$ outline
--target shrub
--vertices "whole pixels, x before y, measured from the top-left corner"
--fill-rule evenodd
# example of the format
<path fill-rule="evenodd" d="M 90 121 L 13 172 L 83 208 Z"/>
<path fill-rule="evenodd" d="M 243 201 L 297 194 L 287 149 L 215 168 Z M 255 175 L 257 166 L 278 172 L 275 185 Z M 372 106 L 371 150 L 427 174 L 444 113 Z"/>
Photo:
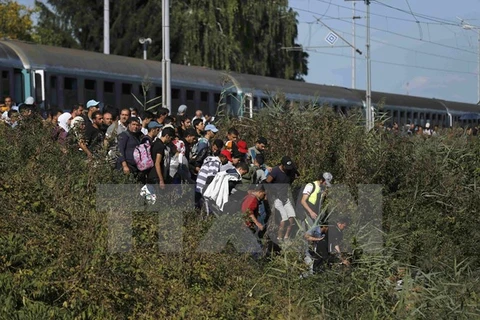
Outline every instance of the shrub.
<path fill-rule="evenodd" d="M 301 173 L 298 185 L 314 180 L 319 171 L 332 171 L 336 183 L 345 183 L 354 191 L 357 184 L 381 184 L 383 194 L 383 245 L 381 251 L 369 252 L 357 244 L 358 233 L 347 234 L 352 247 L 363 251 L 349 270 L 337 266 L 307 278 L 301 277 L 307 269 L 297 248 L 302 243 L 300 239 L 282 252 L 267 259 L 254 259 L 251 254 L 237 252 L 230 243 L 220 253 L 200 253 L 198 247 L 216 221 L 212 216 L 204 219 L 193 210 L 174 211 L 164 208 L 161 221 L 156 213 L 140 210 L 131 214 L 132 249 L 125 252 L 110 252 L 109 247 L 109 214 L 96 209 L 96 192 L 98 184 L 132 183 L 100 162 L 94 165 L 73 148 L 66 150 L 50 139 L 50 130 L 39 122 L 27 123 L 14 130 L 0 126 L 0 204 L 0 319 L 120 319 L 221 318 L 225 319 L 396 318 L 474 318 L 480 316 L 478 280 L 480 235 L 478 231 L 480 196 L 478 186 L 480 142 L 460 137 L 404 137 L 382 132 L 365 133 L 357 116 L 339 117 L 325 108 L 296 111 L 278 105 L 262 110 L 253 119 L 225 120 L 220 126 L 224 135 L 229 126 L 236 126 L 250 145 L 260 134 L 269 140 L 267 163 L 274 165 L 287 153 L 295 160 Z M 183 218 L 182 231 L 183 250 L 173 253 L 159 252 L 158 241 L 170 228 L 169 220 Z"/>

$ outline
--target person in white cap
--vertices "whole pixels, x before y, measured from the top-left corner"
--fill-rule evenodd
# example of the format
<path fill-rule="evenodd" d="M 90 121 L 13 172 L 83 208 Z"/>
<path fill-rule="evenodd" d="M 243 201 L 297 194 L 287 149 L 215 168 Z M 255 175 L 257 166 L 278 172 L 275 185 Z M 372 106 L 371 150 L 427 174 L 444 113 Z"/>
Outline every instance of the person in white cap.
<path fill-rule="evenodd" d="M 187 110 L 187 106 L 183 104 L 179 106 L 178 109 L 177 114 L 178 116 L 182 116 L 186 114 Z"/>
<path fill-rule="evenodd" d="M 93 122 L 92 117 L 92 115 L 94 112 L 99 110 L 99 104 L 100 102 L 93 100 L 89 100 L 86 105 L 86 107 L 88 111 L 88 121 L 89 119 L 91 124 Z M 87 121 L 87 125 L 88 127 L 88 123 Z M 86 118 L 85 120 L 87 120 Z"/>
<path fill-rule="evenodd" d="M 425 129 L 423 130 L 423 134 L 431 136 L 429 135 L 432 135 L 432 129 L 430 127 L 430 123 L 426 123 L 425 125 Z"/>
<path fill-rule="evenodd" d="M 333 178 L 332 174 L 328 172 L 323 172 L 325 173 L 320 174 L 316 181 L 307 184 L 303 190 L 302 194 L 301 203 L 302 206 L 305 211 L 305 220 L 309 227 L 313 226 L 315 220 L 321 215 L 321 211 L 322 205 L 325 199 L 327 187 L 331 187 L 331 182 Z"/>
<path fill-rule="evenodd" d="M 33 106 L 35 103 L 34 98 L 30 96 L 31 97 L 27 97 L 24 103 L 26 105 Z"/>

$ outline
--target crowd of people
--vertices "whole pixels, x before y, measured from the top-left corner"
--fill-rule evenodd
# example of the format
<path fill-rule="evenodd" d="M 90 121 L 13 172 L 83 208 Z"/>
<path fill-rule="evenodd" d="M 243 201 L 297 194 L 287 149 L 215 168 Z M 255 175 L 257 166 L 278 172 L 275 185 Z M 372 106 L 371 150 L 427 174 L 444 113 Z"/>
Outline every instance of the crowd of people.
<path fill-rule="evenodd" d="M 342 233 L 349 222 L 345 217 L 336 217 L 333 222 L 322 208 L 334 177 L 328 172 L 320 172 L 317 179 L 306 185 L 301 191 L 298 205 L 293 204 L 290 187 L 299 174 L 294 161 L 286 154 L 278 164 L 270 166 L 265 162 L 268 143 L 265 137 L 258 137 L 250 147 L 236 128 L 229 128 L 224 138 L 219 137 L 214 117 L 196 110 L 193 118 L 187 116 L 188 106 L 180 106 L 176 114 L 172 116 L 167 108 L 159 108 L 156 113 L 140 112 L 135 108 L 123 108 L 119 110 L 106 106 L 101 109 L 99 101 L 91 100 L 84 105 L 76 105 L 68 112 L 52 109 L 45 116 L 44 122 L 52 126 L 52 138 L 65 147 L 66 152 L 78 152 L 91 161 L 104 161 L 117 170 L 133 177 L 147 188 L 146 196 L 161 194 L 169 184 L 193 184 L 195 188 L 195 205 L 199 211 L 215 214 L 242 214 L 245 219 L 244 227 L 260 239 L 265 234 L 266 226 L 277 219 L 274 236 L 268 235 L 280 248 L 290 242 L 294 235 L 292 230 L 301 223 L 304 229 L 303 239 L 310 244 L 305 253 L 305 260 L 312 273 L 336 262 L 348 265 L 349 261 L 344 256 L 345 249 L 342 244 Z M 29 97 L 17 109 L 7 96 L 1 122 L 14 129 L 24 119 L 35 115 L 36 110 L 33 98 Z"/>

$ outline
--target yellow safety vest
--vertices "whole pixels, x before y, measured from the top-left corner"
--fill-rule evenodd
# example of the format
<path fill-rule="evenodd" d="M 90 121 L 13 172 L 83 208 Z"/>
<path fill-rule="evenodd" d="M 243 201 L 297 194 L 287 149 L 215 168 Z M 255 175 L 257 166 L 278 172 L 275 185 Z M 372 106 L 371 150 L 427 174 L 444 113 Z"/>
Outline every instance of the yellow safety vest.
<path fill-rule="evenodd" d="M 322 193 L 322 189 L 318 181 L 314 181 L 313 184 L 314 188 L 312 192 L 309 196 L 307 200 L 307 202 L 309 206 L 312 210 L 318 214 L 320 201 L 321 201 Z"/>

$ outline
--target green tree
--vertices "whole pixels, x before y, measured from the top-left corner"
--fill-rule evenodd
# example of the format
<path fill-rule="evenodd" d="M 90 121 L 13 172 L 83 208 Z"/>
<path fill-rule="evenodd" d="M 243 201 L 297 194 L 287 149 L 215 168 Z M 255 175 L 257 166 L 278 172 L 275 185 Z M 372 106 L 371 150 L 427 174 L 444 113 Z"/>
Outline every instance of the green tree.
<path fill-rule="evenodd" d="M 39 18 L 35 27 L 34 33 L 32 36 L 34 41 L 38 43 L 73 48 L 78 48 L 80 47 L 78 43 L 75 39 L 68 22 L 66 22 L 54 13 L 43 3 L 39 1 L 35 1 L 35 7 L 37 12 L 39 12 Z"/>
<path fill-rule="evenodd" d="M 291 79 L 301 80 L 308 72 L 307 62 L 308 54 L 303 51 L 284 51 L 281 47 L 297 46 L 295 40 L 298 34 L 296 12 L 289 8 L 287 0 L 265 1 L 241 0 L 183 0 L 172 1 L 170 10 L 171 58 L 174 63 L 198 65 L 217 69 Z M 114 54 L 141 57 L 143 48 L 137 43 L 139 37 L 150 37 L 155 41 L 149 48 L 149 58 L 160 60 L 162 55 L 161 0 L 119 0 L 110 2 L 110 51 Z M 103 51 L 103 2 L 92 0 L 47 0 L 54 11 L 40 9 L 39 20 L 45 23 L 54 21 L 62 32 L 54 35 L 68 34 L 72 36 L 83 50 Z M 74 46 L 76 42 L 56 40 L 44 37 L 47 43 L 69 47 Z"/>
<path fill-rule="evenodd" d="M 33 23 L 31 17 L 34 12 L 34 10 L 22 5 L 15 1 L 9 0 L 0 0 L 0 37 L 4 37 L 13 39 L 26 40 L 31 40 L 31 32 L 33 28 Z"/>

